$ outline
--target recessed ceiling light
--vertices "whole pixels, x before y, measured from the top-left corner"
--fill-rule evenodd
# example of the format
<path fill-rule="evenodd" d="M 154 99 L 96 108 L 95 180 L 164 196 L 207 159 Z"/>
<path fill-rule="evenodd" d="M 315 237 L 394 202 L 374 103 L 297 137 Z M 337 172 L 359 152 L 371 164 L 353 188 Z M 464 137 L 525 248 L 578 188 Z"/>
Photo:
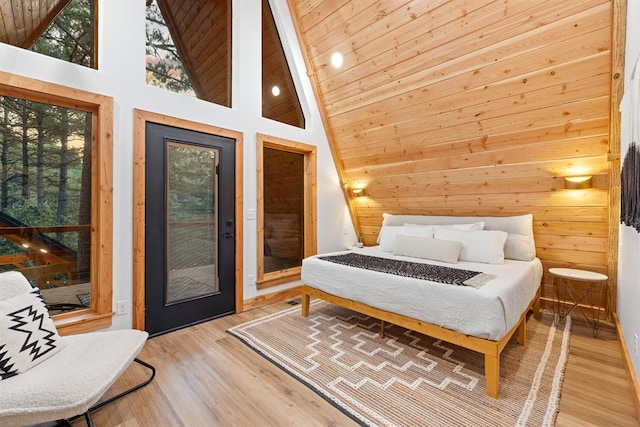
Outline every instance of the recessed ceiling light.
<path fill-rule="evenodd" d="M 272 87 L 271 90 L 273 96 L 279 96 L 280 94 L 280 88 L 276 85 Z"/>
<path fill-rule="evenodd" d="M 343 55 L 339 52 L 335 52 L 331 57 L 331 63 L 334 68 L 338 68 L 342 66 L 344 61 Z"/>

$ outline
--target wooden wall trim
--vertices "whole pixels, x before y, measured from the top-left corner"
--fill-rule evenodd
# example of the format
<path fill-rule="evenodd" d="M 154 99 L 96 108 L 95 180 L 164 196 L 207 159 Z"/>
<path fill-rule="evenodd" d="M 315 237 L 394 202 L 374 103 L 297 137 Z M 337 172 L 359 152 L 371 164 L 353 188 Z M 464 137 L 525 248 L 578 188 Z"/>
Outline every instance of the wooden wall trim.
<path fill-rule="evenodd" d="M 93 158 L 97 165 L 92 167 L 92 190 L 96 196 L 91 196 L 92 210 L 92 229 L 97 231 L 92 242 L 92 254 L 98 254 L 97 258 L 91 257 L 91 277 L 99 277 L 100 286 L 92 285 L 92 293 L 98 287 L 97 297 L 92 295 L 95 302 L 95 307 L 99 307 L 98 315 L 112 315 L 113 295 L 113 178 L 114 171 L 113 152 L 113 99 L 105 97 L 105 101 L 98 108 L 98 117 L 94 117 L 94 126 L 93 140 L 94 153 Z"/>
<path fill-rule="evenodd" d="M 113 290 L 112 267 L 113 242 L 112 209 L 113 185 L 113 101 L 111 97 L 4 72 L 0 72 L 0 94 L 80 110 L 92 112 L 93 127 L 92 144 L 92 175 L 91 226 L 92 230 L 91 249 L 92 309 L 74 311 L 53 316 L 54 321 L 61 335 L 68 335 L 111 326 Z"/>
<path fill-rule="evenodd" d="M 145 330 L 145 214 L 145 205 L 146 183 L 145 178 L 146 164 L 145 145 L 146 133 L 145 124 L 148 116 L 142 111 L 134 110 L 133 178 L 133 210 L 132 214 L 133 226 L 132 230 L 133 238 L 133 255 L 132 264 L 133 268 L 132 283 L 132 325 L 133 329 Z"/>
<path fill-rule="evenodd" d="M 609 211 L 608 254 L 607 260 L 608 276 L 608 314 L 617 314 L 618 250 L 620 222 L 620 198 L 621 184 L 620 177 L 621 163 L 620 159 L 621 133 L 621 115 L 619 108 L 622 101 L 624 86 L 624 79 L 627 7 L 626 0 L 613 0 L 612 9 L 612 59 L 611 82 L 611 100 L 609 142 L 609 187 L 608 192 L 609 200 L 608 207 Z"/>
<path fill-rule="evenodd" d="M 271 293 L 259 295 L 255 297 L 248 299 L 244 301 L 244 311 L 250 310 L 255 308 L 298 297 L 300 297 L 300 286 L 295 287 Z"/>
<path fill-rule="evenodd" d="M 146 122 L 152 122 L 199 132 L 232 138 L 236 140 L 236 166 L 235 213 L 236 217 L 235 290 L 235 307 L 236 313 L 242 312 L 244 307 L 243 296 L 243 227 L 238 225 L 243 217 L 243 133 L 187 120 L 141 110 L 134 109 L 134 143 L 133 200 L 133 290 L 132 294 L 133 304 L 133 329 L 145 330 L 144 304 L 145 300 L 145 257 L 145 154 Z"/>
<path fill-rule="evenodd" d="M 636 414 L 639 421 L 640 419 L 640 385 L 634 369 L 624 335 L 622 328 L 620 324 L 616 312 L 613 315 L 615 325 L 621 344 L 623 357 L 629 376 L 630 382 L 634 396 L 634 401 L 636 409 Z"/>
<path fill-rule="evenodd" d="M 342 163 L 339 157 L 332 128 L 329 123 L 325 101 L 319 88 L 318 78 L 315 72 L 311 59 L 311 54 L 300 27 L 300 22 L 295 3 L 295 0 L 287 0 L 289 10 L 301 49 L 306 68 L 314 93 L 331 153 L 352 222 L 357 236 L 360 231 L 360 227 L 359 222 L 353 202 L 353 198 L 349 193 L 349 189 L 347 177 Z M 327 67 L 329 62 L 329 58 L 327 58 Z"/>
<path fill-rule="evenodd" d="M 300 268 L 295 268 L 269 274 L 264 274 L 264 245 L 265 241 L 264 230 L 264 157 L 263 148 L 269 148 L 297 153 L 304 155 L 304 228 L 303 232 L 304 246 L 304 258 L 317 254 L 317 147 L 312 145 L 269 135 L 256 133 L 256 167 L 257 183 L 256 187 L 257 197 L 256 211 L 257 215 L 257 242 L 256 246 L 257 252 L 257 288 L 262 289 L 300 279 Z"/>

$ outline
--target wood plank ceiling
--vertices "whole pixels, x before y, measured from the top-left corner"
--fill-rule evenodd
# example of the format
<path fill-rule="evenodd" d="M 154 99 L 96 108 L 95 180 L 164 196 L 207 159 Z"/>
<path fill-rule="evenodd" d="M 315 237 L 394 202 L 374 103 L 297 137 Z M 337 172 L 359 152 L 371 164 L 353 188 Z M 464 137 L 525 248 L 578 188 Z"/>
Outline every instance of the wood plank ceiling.
<path fill-rule="evenodd" d="M 2 0 L 0 3 L 0 42 L 28 49 L 68 3 L 70 0 L 43 0 L 37 1 L 11 0 Z"/>
<path fill-rule="evenodd" d="M 582 267 L 607 274 L 608 264 L 608 208 L 610 97 L 612 57 L 612 1 L 596 0 L 557 1 L 535 0 L 412 0 L 288 0 L 340 173 L 346 188 L 365 187 L 367 196 L 350 200 L 353 215 L 368 244 L 375 244 L 383 212 L 446 215 L 507 215 L 533 213 L 537 252 L 547 270 L 551 267 Z M 564 190 L 563 175 L 594 175 L 594 188 L 587 190 Z M 330 66 L 330 58 L 335 51 L 344 54 L 344 64 L 340 69 Z M 543 283 L 552 283 L 546 274 Z"/>

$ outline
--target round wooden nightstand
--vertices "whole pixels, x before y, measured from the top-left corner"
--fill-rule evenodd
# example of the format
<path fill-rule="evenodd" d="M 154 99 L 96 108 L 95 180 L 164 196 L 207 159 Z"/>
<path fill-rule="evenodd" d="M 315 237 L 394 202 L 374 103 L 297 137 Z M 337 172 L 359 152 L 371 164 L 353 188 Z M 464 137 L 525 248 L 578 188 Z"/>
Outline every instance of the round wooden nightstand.
<path fill-rule="evenodd" d="M 602 305 L 602 297 L 608 276 L 600 273 L 584 270 L 568 268 L 552 268 L 548 270 L 552 276 L 553 284 L 556 294 L 556 305 L 555 320 L 560 323 L 564 318 L 577 309 L 584 319 L 588 327 L 593 331 L 594 337 L 597 337 L 599 323 L 599 319 Z M 586 283 L 586 288 L 579 290 L 573 289 L 568 285 L 568 281 L 582 282 Z M 594 301 L 594 289 L 599 283 L 597 295 L 597 307 Z M 586 314 L 583 309 L 587 304 L 590 308 L 590 315 Z M 569 310 L 565 312 L 560 310 L 561 305 L 569 306 Z M 560 286 L 559 282 L 562 283 L 562 300 L 561 302 Z M 583 302 L 588 298 L 588 302 Z"/>

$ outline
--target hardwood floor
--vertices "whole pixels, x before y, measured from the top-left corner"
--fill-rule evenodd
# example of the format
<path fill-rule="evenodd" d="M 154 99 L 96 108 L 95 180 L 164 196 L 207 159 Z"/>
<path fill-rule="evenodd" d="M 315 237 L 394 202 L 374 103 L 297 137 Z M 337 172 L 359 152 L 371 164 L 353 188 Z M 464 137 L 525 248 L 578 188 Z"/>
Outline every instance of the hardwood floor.
<path fill-rule="evenodd" d="M 157 367 L 159 373 L 149 386 L 95 412 L 93 416 L 96 426 L 142 427 L 149 426 L 355 426 L 353 421 L 305 386 L 225 332 L 231 326 L 289 307 L 286 303 L 279 303 L 208 322 L 158 337 L 149 340 L 139 357 Z M 562 391 L 557 426 L 639 426 L 632 397 L 632 391 L 623 362 L 620 344 L 613 329 L 605 327 L 600 331 L 598 339 L 593 338 L 590 331 L 576 321 L 570 344 L 570 354 Z M 125 373 L 108 394 L 117 392 L 144 375 L 143 369 L 134 365 Z M 86 425 L 81 418 L 72 424 L 76 427 Z"/>
<path fill-rule="evenodd" d="M 633 400 L 633 392 L 623 358 L 621 344 L 612 325 L 605 325 L 600 329 L 597 340 L 593 338 L 592 333 L 584 324 L 575 321 L 572 327 L 572 336 L 570 342 L 570 352 L 565 374 L 556 426 L 578 426 L 582 427 L 595 426 L 640 426 Z"/>

